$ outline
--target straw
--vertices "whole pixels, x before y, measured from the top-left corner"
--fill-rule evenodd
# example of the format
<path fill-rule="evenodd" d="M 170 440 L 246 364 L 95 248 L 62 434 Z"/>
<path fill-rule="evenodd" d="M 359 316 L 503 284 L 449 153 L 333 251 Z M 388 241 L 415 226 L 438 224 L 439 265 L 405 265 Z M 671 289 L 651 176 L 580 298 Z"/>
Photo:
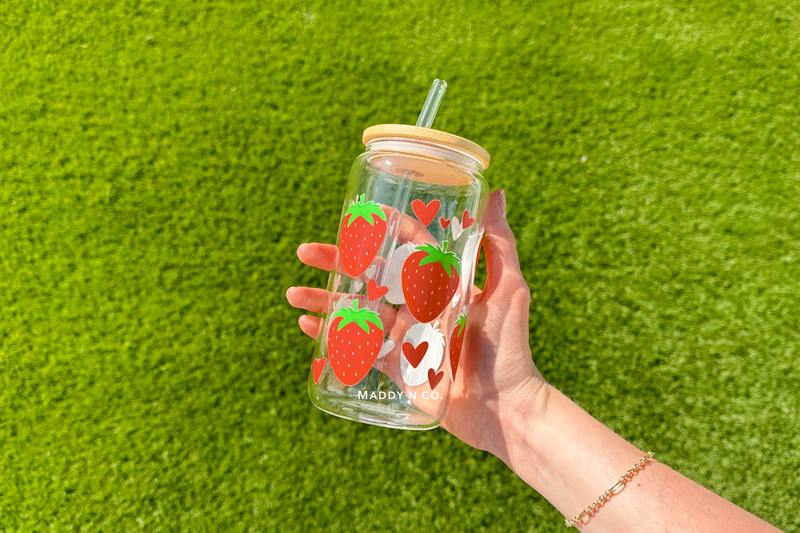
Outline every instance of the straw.
<path fill-rule="evenodd" d="M 431 88 L 415 125 L 418 127 L 431 128 L 447 87 L 447 83 L 443 80 L 435 79 L 432 84 Z"/>
<path fill-rule="evenodd" d="M 397 248 L 402 219 L 408 207 L 412 185 L 414 181 L 414 174 L 410 171 L 404 171 L 403 179 L 399 185 L 392 204 L 393 212 L 399 214 L 393 218 L 393 225 L 395 226 L 385 264 L 381 274 L 381 284 L 386 285 L 390 265 L 394 258 L 394 253 Z M 432 126 L 448 84 L 444 80 L 434 79 L 431 88 L 415 125 L 419 127 L 428 128 Z M 388 378 L 385 367 L 390 357 L 385 357 L 374 363 L 374 367 L 381 372 L 377 377 L 378 383 L 372 390 L 379 390 L 383 388 L 384 380 Z M 370 309 L 378 310 L 380 301 L 369 302 Z M 365 386 L 370 387 L 368 380 Z M 366 378 L 371 380 L 376 378 Z M 392 381 L 392 385 L 396 386 Z"/>
<path fill-rule="evenodd" d="M 408 207 L 414 176 L 413 172 L 406 170 L 403 174 L 403 179 L 399 185 L 392 203 L 393 212 L 398 214 L 395 221 L 396 225 L 382 275 L 384 281 L 398 243 L 402 218 Z M 416 124 L 417 127 L 430 128 L 433 123 L 447 86 L 445 80 L 435 79 L 433 82 Z"/>

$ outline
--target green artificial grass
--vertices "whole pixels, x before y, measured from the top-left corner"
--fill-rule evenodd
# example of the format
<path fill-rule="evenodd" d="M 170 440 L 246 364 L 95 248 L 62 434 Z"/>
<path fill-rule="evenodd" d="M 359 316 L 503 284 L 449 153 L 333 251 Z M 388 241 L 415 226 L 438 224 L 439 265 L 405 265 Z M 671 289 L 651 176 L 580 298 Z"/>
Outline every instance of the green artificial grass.
<path fill-rule="evenodd" d="M 313 409 L 306 392 L 313 343 L 295 325 L 300 312 L 287 306 L 283 294 L 290 285 L 323 285 L 326 275 L 298 265 L 294 251 L 299 242 L 334 240 L 349 166 L 362 149 L 361 134 L 369 124 L 414 122 L 433 77 L 450 84 L 434 127 L 477 141 L 493 154 L 488 182 L 507 191 L 509 221 L 517 236 L 523 271 L 532 291 L 531 340 L 535 362 L 548 379 L 606 424 L 677 470 L 786 531 L 800 531 L 800 334 L 800 182 L 797 122 L 799 9 L 781 0 L 562 2 L 351 2 L 3 0 L 0 14 L 0 531 L 556 531 L 564 518 L 498 460 L 461 443 L 443 431 L 400 432 L 346 422 Z"/>

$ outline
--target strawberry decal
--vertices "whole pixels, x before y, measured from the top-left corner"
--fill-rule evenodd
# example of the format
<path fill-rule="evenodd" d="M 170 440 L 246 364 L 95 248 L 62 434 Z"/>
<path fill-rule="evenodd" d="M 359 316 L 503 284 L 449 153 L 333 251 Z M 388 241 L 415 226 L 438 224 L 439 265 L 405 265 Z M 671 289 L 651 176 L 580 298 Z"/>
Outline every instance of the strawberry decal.
<path fill-rule="evenodd" d="M 441 372 L 436 373 L 434 369 L 428 369 L 428 381 L 431 389 L 434 390 L 441 380 L 444 375 L 444 371 L 439 371 Z"/>
<path fill-rule="evenodd" d="M 449 345 L 449 350 L 450 364 L 453 380 L 455 380 L 460 357 L 467 317 L 466 310 L 460 314 L 454 325 L 454 328 L 451 334 Z"/>
<path fill-rule="evenodd" d="M 409 256 L 404 263 L 401 281 L 406 304 L 409 311 L 414 318 L 420 322 L 429 322 L 438 316 L 447 306 L 455 294 L 459 286 L 461 265 L 459 259 L 455 253 L 445 251 L 448 244 L 446 240 L 439 246 L 432 244 L 426 244 L 416 247 L 416 251 Z"/>
<path fill-rule="evenodd" d="M 470 217 L 469 211 L 465 209 L 462 216 L 462 225 L 463 229 L 467 229 L 467 228 L 471 227 L 475 220 L 474 218 Z"/>
<path fill-rule="evenodd" d="M 434 219 L 440 208 L 441 203 L 437 198 L 426 204 L 421 199 L 415 199 L 412 203 L 412 210 L 423 226 L 429 226 Z"/>
<path fill-rule="evenodd" d="M 380 353 L 383 342 L 383 326 L 377 313 L 367 308 L 359 309 L 357 300 L 349 307 L 342 307 L 331 315 L 331 325 L 327 339 L 327 345 L 330 364 L 334 374 L 344 385 L 353 386 L 359 383 L 367 374 Z"/>
<path fill-rule="evenodd" d="M 367 292 L 367 296 L 369 301 L 371 301 L 379 299 L 388 293 L 389 288 L 385 286 L 379 286 L 375 280 L 371 278 L 368 281 Z"/>
<path fill-rule="evenodd" d="M 364 273 L 378 253 L 386 234 L 386 215 L 380 205 L 372 201 L 364 202 L 365 195 L 362 194 L 355 202 L 351 204 L 346 212 L 341 230 L 339 247 L 342 264 L 345 271 L 350 277 L 357 277 Z"/>
<path fill-rule="evenodd" d="M 313 373 L 314 384 L 318 384 L 324 369 L 326 361 L 326 358 L 318 358 L 314 359 L 312 367 Z"/>

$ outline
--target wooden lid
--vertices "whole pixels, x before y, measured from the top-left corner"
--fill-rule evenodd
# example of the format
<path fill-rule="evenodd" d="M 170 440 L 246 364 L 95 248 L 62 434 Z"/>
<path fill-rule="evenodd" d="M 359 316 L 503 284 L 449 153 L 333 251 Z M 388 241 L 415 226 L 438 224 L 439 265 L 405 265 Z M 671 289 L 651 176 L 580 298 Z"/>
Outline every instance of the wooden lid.
<path fill-rule="evenodd" d="M 461 187 L 468 186 L 473 183 L 475 179 L 474 175 L 455 166 L 443 164 L 429 158 L 407 153 L 397 154 L 388 154 L 380 152 L 368 157 L 371 164 L 383 171 L 401 178 L 413 177 L 413 181 L 430 184 Z"/>
<path fill-rule="evenodd" d="M 464 153 L 476 159 L 485 170 L 490 165 L 490 155 L 484 148 L 473 142 L 458 136 L 433 129 L 407 125 L 397 125 L 391 124 L 371 126 L 364 131 L 363 141 L 365 145 L 374 140 L 384 138 L 397 138 L 424 141 L 438 144 Z"/>

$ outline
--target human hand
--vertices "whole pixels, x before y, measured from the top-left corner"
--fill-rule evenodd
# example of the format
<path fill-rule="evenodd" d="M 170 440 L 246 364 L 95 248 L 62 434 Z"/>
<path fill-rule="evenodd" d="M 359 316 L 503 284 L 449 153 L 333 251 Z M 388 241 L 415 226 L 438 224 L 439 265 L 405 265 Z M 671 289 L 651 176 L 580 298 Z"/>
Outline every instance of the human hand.
<path fill-rule="evenodd" d="M 504 458 L 503 415 L 516 408 L 517 402 L 530 402 L 538 396 L 544 382 L 532 362 L 528 338 L 528 311 L 530 292 L 521 274 L 514 238 L 505 218 L 505 199 L 502 191 L 497 191 L 489 197 L 483 245 L 488 271 L 486 286 L 483 291 L 473 286 L 473 297 L 462 347 L 462 356 L 455 382 L 451 389 L 451 405 L 441 426 L 469 445 L 489 451 Z M 387 362 L 400 357 L 400 340 L 413 321 L 405 307 L 381 306 L 379 313 L 388 337 L 395 340 L 396 347 L 387 358 Z M 317 313 L 328 312 L 331 294 L 323 288 L 297 287 L 286 292 L 290 305 Z M 338 252 L 336 246 L 311 242 L 298 247 L 298 256 L 303 263 L 328 271 L 336 268 Z M 431 242 L 431 237 L 410 218 L 408 227 L 402 227 L 403 241 L 416 243 Z M 323 325 L 320 318 L 304 315 L 298 320 L 302 330 L 316 340 Z M 384 364 L 381 368 L 399 368 L 399 364 Z"/>
<path fill-rule="evenodd" d="M 502 459 L 506 459 L 504 431 L 506 424 L 517 415 L 514 411 L 525 405 L 538 403 L 546 393 L 546 383 L 532 361 L 529 340 L 529 318 L 530 290 L 521 273 L 515 240 L 506 218 L 506 205 L 504 192 L 500 190 L 490 194 L 487 207 L 485 229 L 482 246 L 487 266 L 487 279 L 483 290 L 474 289 L 462 350 L 462 360 L 451 394 L 451 403 L 442 427 L 470 446 L 489 451 Z"/>

